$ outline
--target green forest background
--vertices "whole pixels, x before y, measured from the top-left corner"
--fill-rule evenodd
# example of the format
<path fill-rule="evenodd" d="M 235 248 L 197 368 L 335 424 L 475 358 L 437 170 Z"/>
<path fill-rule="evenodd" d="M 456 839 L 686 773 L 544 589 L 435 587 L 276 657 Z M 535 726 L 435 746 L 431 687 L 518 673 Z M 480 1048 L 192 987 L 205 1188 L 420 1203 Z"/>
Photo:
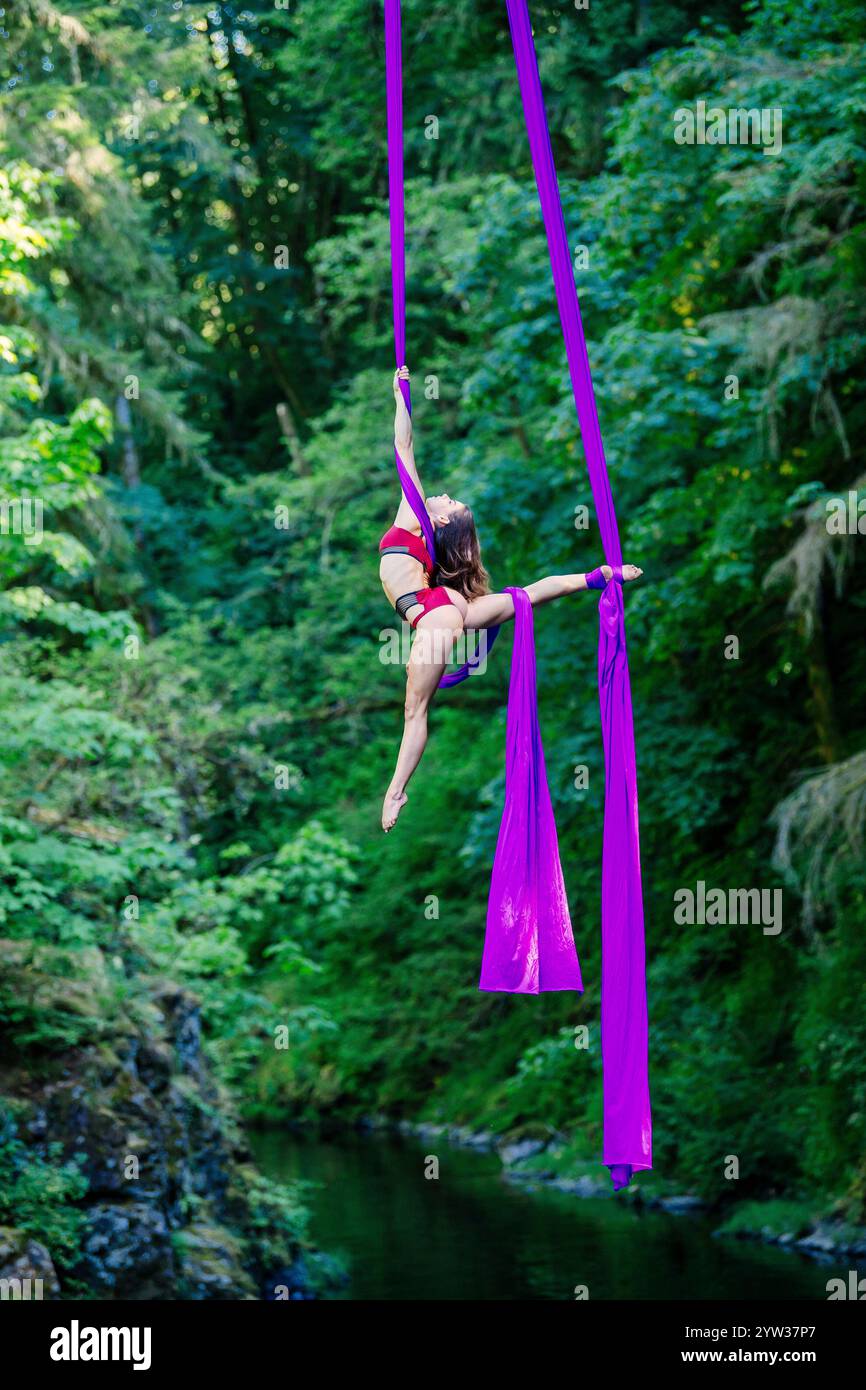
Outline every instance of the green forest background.
<path fill-rule="evenodd" d="M 477 992 L 488 882 L 501 805 L 510 638 L 503 636 L 484 677 L 437 698 L 429 748 L 396 831 L 383 838 L 378 817 L 399 737 L 403 671 L 380 660 L 382 629 L 394 626 L 377 581 L 376 542 L 396 509 L 381 5 L 364 0 L 238 5 L 19 2 L 3 11 L 0 113 L 0 498 L 44 500 L 41 543 L 5 524 L 0 553 L 0 964 L 2 1220 L 34 1232 L 71 1261 L 83 1184 L 65 1147 L 34 1148 L 21 1117 L 27 1095 L 150 1009 L 158 982 L 174 981 L 201 1001 L 205 1053 L 226 1105 L 250 1122 L 385 1115 L 565 1137 L 571 1164 L 600 1162 L 599 895 L 603 779 L 595 671 L 596 604 L 579 596 L 536 615 L 540 708 L 552 792 L 586 995 L 512 998 Z M 828 498 L 866 498 L 865 14 L 855 0 L 760 0 L 744 5 L 614 0 L 589 8 L 531 4 L 570 241 L 589 255 L 576 273 L 625 556 L 646 572 L 626 597 L 641 801 L 656 1172 L 640 1181 L 709 1198 L 800 1199 L 859 1221 L 866 1215 L 866 684 L 864 540 L 827 529 Z M 494 0 L 403 0 L 410 357 L 422 478 L 472 502 L 496 588 L 599 564 L 598 529 L 575 530 L 575 507 L 592 503 L 568 381 L 503 5 Z M 672 113 L 696 102 L 783 109 L 784 148 L 676 145 Z M 675 923 L 674 892 L 697 884 L 784 889 L 784 931 Z M 727 1154 L 740 1157 L 740 1182 L 725 1181 Z M 586 1023 L 592 1044 L 576 1051 L 574 1026 Z"/>

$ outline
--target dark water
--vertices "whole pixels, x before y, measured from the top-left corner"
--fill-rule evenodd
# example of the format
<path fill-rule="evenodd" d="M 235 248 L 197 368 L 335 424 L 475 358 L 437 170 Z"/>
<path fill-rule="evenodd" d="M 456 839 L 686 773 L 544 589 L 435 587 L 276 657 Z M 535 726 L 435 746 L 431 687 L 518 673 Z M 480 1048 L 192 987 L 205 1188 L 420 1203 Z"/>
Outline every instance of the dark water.
<path fill-rule="evenodd" d="M 251 1137 L 263 1173 L 275 1179 L 303 1179 L 317 1184 L 309 1194 L 314 1242 L 319 1248 L 342 1256 L 350 1274 L 350 1285 L 335 1296 L 348 1299 L 427 1300 L 574 1299 L 576 1286 L 587 1285 L 590 1299 L 826 1299 L 826 1280 L 848 1272 L 843 1260 L 820 1266 L 800 1255 L 755 1243 L 713 1238 L 710 1221 L 655 1212 L 639 1213 L 612 1199 L 583 1199 L 549 1190 L 529 1191 L 504 1182 L 498 1157 L 449 1147 L 446 1141 L 351 1135 L 325 1141 L 274 1130 Z M 425 1158 L 430 1153 L 439 1157 L 439 1180 L 425 1179 Z"/>

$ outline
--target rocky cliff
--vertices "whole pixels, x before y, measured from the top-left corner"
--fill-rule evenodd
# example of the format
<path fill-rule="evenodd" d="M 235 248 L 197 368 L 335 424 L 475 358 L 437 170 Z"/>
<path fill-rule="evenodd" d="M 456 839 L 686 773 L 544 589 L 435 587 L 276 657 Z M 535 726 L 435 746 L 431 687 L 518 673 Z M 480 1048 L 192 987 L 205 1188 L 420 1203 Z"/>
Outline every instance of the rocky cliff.
<path fill-rule="evenodd" d="M 0 952 L 7 1033 L 11 999 L 21 1001 L 21 1025 L 10 1034 L 18 1049 L 4 1048 L 0 1080 L 5 1130 L 6 1198 L 0 1209 L 0 1280 L 40 1280 L 44 1298 L 92 1296 L 123 1299 L 247 1299 L 312 1297 L 318 1258 L 303 1248 L 303 1216 L 285 1189 L 275 1189 L 254 1169 L 242 1134 L 203 1057 L 199 1003 L 192 993 L 166 980 L 138 978 L 127 1009 L 118 1004 L 118 983 L 99 951 L 88 951 L 77 977 L 59 978 L 51 949 L 29 941 L 1 941 Z M 75 1021 L 76 1046 L 46 1053 L 27 1039 L 26 1020 L 43 1012 Z"/>

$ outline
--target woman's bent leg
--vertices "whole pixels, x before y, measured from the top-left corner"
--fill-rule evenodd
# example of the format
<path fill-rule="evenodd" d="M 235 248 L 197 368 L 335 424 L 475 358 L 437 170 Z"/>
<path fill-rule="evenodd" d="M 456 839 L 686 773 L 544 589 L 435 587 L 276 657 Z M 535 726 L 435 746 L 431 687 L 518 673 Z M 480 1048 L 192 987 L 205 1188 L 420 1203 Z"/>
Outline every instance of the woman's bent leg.
<path fill-rule="evenodd" d="M 393 776 L 384 800 L 381 825 L 385 831 L 392 829 L 407 798 L 406 787 L 423 754 L 427 739 L 428 708 L 450 658 L 453 645 L 462 632 L 462 615 L 456 607 L 434 609 L 419 620 L 414 643 L 408 663 L 403 735 Z"/>

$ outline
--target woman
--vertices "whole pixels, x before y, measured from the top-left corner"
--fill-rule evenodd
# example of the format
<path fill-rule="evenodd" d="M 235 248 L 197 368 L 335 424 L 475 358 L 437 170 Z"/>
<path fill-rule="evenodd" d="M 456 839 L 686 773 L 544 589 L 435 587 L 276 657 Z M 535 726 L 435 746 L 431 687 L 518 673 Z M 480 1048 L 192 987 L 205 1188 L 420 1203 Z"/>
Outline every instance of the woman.
<path fill-rule="evenodd" d="M 394 374 L 393 387 L 396 404 L 395 441 L 397 452 L 422 497 L 436 535 L 436 565 L 428 554 L 417 518 L 403 495 L 393 525 L 380 542 L 380 579 L 389 602 L 416 632 L 408 664 L 403 736 L 393 776 L 384 799 L 381 824 L 386 832 L 392 829 L 407 798 L 406 787 L 423 754 L 427 739 L 427 712 L 455 644 L 464 632 L 491 628 L 514 617 L 513 599 L 508 593 L 491 593 L 471 509 L 445 494 L 425 498 L 415 463 L 411 420 L 398 382 L 409 379 L 408 368 L 404 365 Z M 525 587 L 533 606 L 592 587 L 602 589 L 612 576 L 608 565 L 589 573 L 547 577 Z M 639 578 L 643 570 L 626 564 L 621 571 L 624 582 Z"/>

